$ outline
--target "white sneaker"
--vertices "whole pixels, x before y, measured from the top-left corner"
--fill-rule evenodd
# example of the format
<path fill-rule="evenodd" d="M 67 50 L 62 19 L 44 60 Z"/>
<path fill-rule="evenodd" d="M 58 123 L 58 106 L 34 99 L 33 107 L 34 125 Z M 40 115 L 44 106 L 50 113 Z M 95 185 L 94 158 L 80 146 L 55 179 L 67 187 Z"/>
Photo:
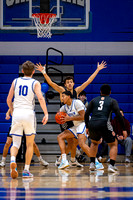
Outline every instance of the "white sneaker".
<path fill-rule="evenodd" d="M 59 165 L 58 169 L 64 169 L 70 166 L 68 160 L 64 160 L 66 161 L 61 161 L 60 165 Z"/>
<path fill-rule="evenodd" d="M 95 171 L 96 169 L 96 167 L 94 163 L 92 162 L 91 161 L 89 170 L 91 171 Z"/>
<path fill-rule="evenodd" d="M 75 159 L 75 161 L 73 163 L 70 159 L 69 163 L 71 166 L 82 167 L 84 166 L 81 164 Z"/>
<path fill-rule="evenodd" d="M 104 168 L 103 164 L 98 162 L 95 162 L 96 169 L 99 170 L 103 170 Z"/>
<path fill-rule="evenodd" d="M 125 163 L 130 163 L 130 160 L 127 156 L 125 159 Z"/>
<path fill-rule="evenodd" d="M 6 161 L 1 160 L 0 163 L 0 167 L 5 167 L 6 163 Z"/>
<path fill-rule="evenodd" d="M 117 167 L 113 166 L 110 164 L 108 166 L 108 172 L 117 172 L 118 171 Z"/>
<path fill-rule="evenodd" d="M 49 163 L 42 159 L 41 158 L 40 163 L 41 165 L 46 167 L 50 164 Z"/>

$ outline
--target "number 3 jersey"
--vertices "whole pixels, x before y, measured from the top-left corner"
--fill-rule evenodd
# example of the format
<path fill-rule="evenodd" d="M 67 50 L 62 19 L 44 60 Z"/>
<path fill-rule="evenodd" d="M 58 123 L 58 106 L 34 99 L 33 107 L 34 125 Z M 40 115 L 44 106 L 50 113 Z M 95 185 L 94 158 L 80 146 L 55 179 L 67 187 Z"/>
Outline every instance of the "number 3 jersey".
<path fill-rule="evenodd" d="M 100 121 L 102 123 L 106 123 L 108 122 L 109 124 L 111 113 L 113 112 L 115 113 L 123 127 L 124 127 L 123 120 L 123 118 L 121 114 L 119 109 L 118 102 L 114 99 L 109 96 L 99 96 L 91 100 L 87 108 L 87 110 L 85 116 L 85 121 L 87 129 L 88 127 L 88 121 L 90 113 L 92 113 L 92 115 L 90 121 L 96 122 L 94 121 Z"/>
<path fill-rule="evenodd" d="M 35 96 L 34 89 L 35 85 L 38 81 L 32 78 L 28 77 L 20 77 L 14 80 L 14 102 L 13 106 L 15 110 L 16 108 L 23 109 L 27 109 L 34 110 L 35 102 Z"/>

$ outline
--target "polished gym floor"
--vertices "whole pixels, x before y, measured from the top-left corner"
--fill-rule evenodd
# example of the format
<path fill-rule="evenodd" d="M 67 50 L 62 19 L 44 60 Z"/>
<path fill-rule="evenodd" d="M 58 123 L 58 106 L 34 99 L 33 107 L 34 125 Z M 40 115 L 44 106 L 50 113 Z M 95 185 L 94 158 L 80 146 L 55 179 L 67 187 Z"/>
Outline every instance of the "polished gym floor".
<path fill-rule="evenodd" d="M 31 164 L 30 172 L 34 174 L 34 178 L 22 178 L 22 172 L 24 164 L 18 162 L 18 167 L 19 177 L 16 179 L 11 179 L 10 174 L 9 163 L 7 163 L 5 168 L 0 168 L 0 199 L 13 199 L 11 200 L 19 199 L 23 200 L 24 199 L 62 199 L 60 200 L 69 199 L 75 200 L 80 199 L 80 200 L 91 199 L 99 199 L 124 200 L 133 199 L 133 170 L 132 163 L 128 164 L 122 163 L 117 163 L 116 165 L 120 171 L 117 173 L 107 173 L 107 163 L 104 164 L 104 170 L 98 170 L 92 173 L 89 170 L 89 163 L 84 164 L 84 168 L 71 167 L 64 170 L 58 170 L 58 168 L 54 166 L 54 163 L 50 163 L 49 167 L 45 168 L 45 167 L 39 165 L 39 163 Z"/>

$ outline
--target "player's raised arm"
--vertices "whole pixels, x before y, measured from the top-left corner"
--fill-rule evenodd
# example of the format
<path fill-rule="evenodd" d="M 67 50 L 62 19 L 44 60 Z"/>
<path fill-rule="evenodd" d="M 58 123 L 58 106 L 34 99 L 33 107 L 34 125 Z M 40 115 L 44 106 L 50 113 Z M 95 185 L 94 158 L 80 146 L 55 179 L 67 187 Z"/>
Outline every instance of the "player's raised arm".
<path fill-rule="evenodd" d="M 75 89 L 78 95 L 81 91 L 82 91 L 92 82 L 99 72 L 101 70 L 107 67 L 106 65 L 108 64 L 104 61 L 102 61 L 100 65 L 98 61 L 97 66 L 97 68 L 94 73 L 90 76 L 86 82 L 85 82 L 80 86 L 79 86 L 76 88 Z"/>
<path fill-rule="evenodd" d="M 40 71 L 44 76 L 48 84 L 55 90 L 60 93 L 62 93 L 64 90 L 64 88 L 60 86 L 53 82 L 47 74 L 46 71 L 46 67 L 41 65 L 41 63 L 37 64 L 36 65 L 36 70 Z"/>

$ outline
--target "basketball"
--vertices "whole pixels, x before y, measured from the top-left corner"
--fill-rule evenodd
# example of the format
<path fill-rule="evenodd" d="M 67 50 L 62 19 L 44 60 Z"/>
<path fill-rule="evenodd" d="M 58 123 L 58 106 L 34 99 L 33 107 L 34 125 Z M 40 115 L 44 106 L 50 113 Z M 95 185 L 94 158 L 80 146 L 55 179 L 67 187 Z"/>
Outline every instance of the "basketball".
<path fill-rule="evenodd" d="M 61 120 L 62 116 L 66 116 L 66 113 L 64 112 L 57 112 L 55 116 L 56 123 L 60 124 L 64 124 L 63 123 Z"/>

